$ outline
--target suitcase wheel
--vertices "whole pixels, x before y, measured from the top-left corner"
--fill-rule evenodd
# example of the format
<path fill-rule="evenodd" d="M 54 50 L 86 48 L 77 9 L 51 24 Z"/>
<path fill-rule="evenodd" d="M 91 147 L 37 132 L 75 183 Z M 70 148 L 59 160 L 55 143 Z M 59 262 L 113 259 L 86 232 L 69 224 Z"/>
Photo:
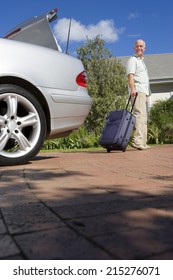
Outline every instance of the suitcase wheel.
<path fill-rule="evenodd" d="M 110 153 L 111 151 L 111 149 L 107 148 L 107 152 Z"/>

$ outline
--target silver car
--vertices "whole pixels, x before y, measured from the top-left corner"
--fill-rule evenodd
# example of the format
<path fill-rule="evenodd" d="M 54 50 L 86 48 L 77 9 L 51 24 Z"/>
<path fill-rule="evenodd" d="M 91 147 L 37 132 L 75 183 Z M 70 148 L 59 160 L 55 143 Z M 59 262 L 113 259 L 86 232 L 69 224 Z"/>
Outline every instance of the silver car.
<path fill-rule="evenodd" d="M 72 131 L 76 130 L 82 125 L 90 110 L 92 102 L 91 98 L 88 94 L 86 84 L 86 74 L 82 62 L 76 58 L 61 52 L 59 46 L 51 28 L 50 23 L 57 18 L 57 8 L 50 12 L 40 16 L 31 19 L 19 25 L 8 33 L 4 38 L 0 38 L 0 165 L 13 165 L 24 164 L 33 159 L 39 152 L 46 138 L 63 137 L 69 135 Z"/>

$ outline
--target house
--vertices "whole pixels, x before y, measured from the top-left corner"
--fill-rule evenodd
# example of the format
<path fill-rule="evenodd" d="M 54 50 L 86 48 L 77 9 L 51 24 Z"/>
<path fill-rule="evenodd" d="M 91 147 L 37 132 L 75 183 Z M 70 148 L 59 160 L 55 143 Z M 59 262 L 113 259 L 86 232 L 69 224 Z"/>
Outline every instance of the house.
<path fill-rule="evenodd" d="M 167 53 L 165 54 L 155 54 L 149 55 L 145 54 L 144 59 L 146 65 L 148 70 L 149 74 L 150 81 L 151 95 L 149 98 L 149 103 L 148 101 L 149 108 L 151 107 L 153 103 L 157 100 L 161 100 L 170 98 L 173 94 L 173 53 Z M 123 65 L 126 66 L 127 61 L 129 58 L 129 56 L 124 56 L 122 57 L 118 57 Z"/>

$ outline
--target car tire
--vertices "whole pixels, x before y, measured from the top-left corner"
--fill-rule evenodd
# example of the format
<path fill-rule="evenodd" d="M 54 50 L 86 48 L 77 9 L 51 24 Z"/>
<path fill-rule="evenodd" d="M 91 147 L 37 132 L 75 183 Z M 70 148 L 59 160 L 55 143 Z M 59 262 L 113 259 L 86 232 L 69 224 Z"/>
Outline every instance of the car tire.
<path fill-rule="evenodd" d="M 41 106 L 37 99 L 28 91 L 16 85 L 5 84 L 0 86 L 0 165 L 16 165 L 25 164 L 32 160 L 36 156 L 40 150 L 44 142 L 46 135 L 46 131 L 47 129 L 45 115 Z"/>

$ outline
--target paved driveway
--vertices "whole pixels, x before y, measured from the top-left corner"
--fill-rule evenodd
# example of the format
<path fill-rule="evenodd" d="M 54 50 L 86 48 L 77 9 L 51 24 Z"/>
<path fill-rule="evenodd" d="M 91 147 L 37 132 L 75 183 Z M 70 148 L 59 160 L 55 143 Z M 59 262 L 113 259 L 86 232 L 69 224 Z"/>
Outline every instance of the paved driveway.
<path fill-rule="evenodd" d="M 61 152 L 40 153 L 36 159 L 27 165 L 7 167 L 0 167 L 0 259 L 97 259 L 173 259 L 173 145 L 153 146 L 150 150 L 138 151 L 130 148 L 124 153 L 118 151 L 109 153 L 101 151 L 65 153 Z"/>

